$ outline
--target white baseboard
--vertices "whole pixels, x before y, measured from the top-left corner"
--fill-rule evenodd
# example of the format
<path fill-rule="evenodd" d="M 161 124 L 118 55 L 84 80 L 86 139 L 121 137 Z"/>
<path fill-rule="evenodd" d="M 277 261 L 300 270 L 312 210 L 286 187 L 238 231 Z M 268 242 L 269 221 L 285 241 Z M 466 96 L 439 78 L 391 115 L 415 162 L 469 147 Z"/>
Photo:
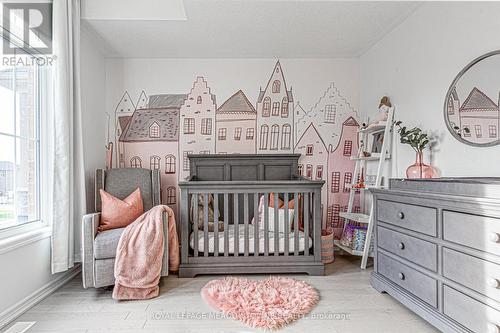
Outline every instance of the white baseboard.
<path fill-rule="evenodd" d="M 59 276 L 37 290 L 20 301 L 1 313 L 0 314 L 0 329 L 1 329 L 13 321 L 18 317 L 35 305 L 47 297 L 82 271 L 81 270 L 81 266 L 79 265 L 74 267 L 66 272 L 60 274 Z"/>

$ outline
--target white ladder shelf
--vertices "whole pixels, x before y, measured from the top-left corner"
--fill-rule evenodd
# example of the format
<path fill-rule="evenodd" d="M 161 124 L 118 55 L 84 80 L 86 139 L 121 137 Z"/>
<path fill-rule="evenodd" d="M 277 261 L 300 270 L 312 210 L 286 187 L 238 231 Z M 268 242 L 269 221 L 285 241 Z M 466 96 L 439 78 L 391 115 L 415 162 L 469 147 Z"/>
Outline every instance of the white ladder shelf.
<path fill-rule="evenodd" d="M 357 251 L 343 245 L 337 240 L 333 243 L 342 250 L 352 255 L 362 256 L 361 269 L 366 269 L 368 258 L 373 255 L 370 251 L 371 240 L 372 238 L 374 213 L 373 200 L 371 200 L 370 210 L 369 214 L 359 213 L 353 212 L 353 207 L 356 191 L 368 190 L 372 188 L 380 188 L 382 184 L 382 180 L 384 172 L 384 168 L 391 157 L 390 152 L 392 145 L 392 138 L 394 111 L 394 107 L 391 107 L 389 110 L 386 124 L 358 130 L 358 140 L 364 144 L 359 146 L 359 150 L 356 156 L 350 158 L 356 161 L 355 167 L 353 175 L 359 175 L 361 170 L 367 171 L 366 167 L 368 162 L 373 161 L 378 162 L 376 174 L 375 183 L 367 186 L 366 184 L 364 188 L 356 188 L 351 186 L 347 211 L 339 214 L 341 218 L 358 223 L 367 225 L 367 233 L 363 251 Z M 370 136 L 384 131 L 384 135 L 380 153 L 373 153 L 369 156 L 365 157 L 363 153 L 368 145 Z M 343 234 L 347 225 L 347 220 L 344 224 Z"/>

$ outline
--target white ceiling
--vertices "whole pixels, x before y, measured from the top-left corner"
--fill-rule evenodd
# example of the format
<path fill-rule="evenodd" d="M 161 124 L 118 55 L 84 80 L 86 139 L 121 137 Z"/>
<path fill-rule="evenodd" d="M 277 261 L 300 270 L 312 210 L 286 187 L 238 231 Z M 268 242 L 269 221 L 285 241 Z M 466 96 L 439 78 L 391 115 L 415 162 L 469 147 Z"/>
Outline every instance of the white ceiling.
<path fill-rule="evenodd" d="M 105 45 L 104 54 L 110 57 L 218 58 L 315 58 L 356 57 L 364 52 L 418 8 L 419 2 L 390 1 L 378 2 L 290 0 L 269 1 L 265 0 L 184 0 L 186 20 L 129 20 L 111 19 L 85 19 L 87 27 L 97 33 Z"/>

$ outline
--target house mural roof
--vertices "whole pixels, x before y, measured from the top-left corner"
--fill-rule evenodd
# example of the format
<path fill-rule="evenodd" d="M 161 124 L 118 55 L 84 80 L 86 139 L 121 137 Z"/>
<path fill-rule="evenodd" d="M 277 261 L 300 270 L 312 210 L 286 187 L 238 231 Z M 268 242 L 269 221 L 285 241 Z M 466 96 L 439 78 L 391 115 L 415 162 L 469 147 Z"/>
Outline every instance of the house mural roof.
<path fill-rule="evenodd" d="M 280 74 L 282 76 L 283 80 L 283 85 L 287 94 L 288 103 L 289 102 L 294 102 L 293 97 L 292 88 L 289 89 L 291 90 L 287 90 L 287 87 L 284 75 L 281 66 L 279 59 L 276 63 L 272 73 L 269 79 L 265 89 L 260 88 L 260 90 L 257 103 L 261 103 L 264 97 L 265 93 L 269 87 L 270 83 L 277 68 L 279 68 Z"/>
<path fill-rule="evenodd" d="M 128 123 L 132 116 L 119 116 L 118 119 L 121 131 L 123 132 L 125 129 Z"/>
<path fill-rule="evenodd" d="M 311 122 L 304 132 L 302 134 L 295 147 L 296 148 L 298 147 L 300 143 L 303 138 L 307 133 L 309 130 L 313 130 L 316 134 L 326 151 L 327 151 L 327 147 L 320 134 L 312 122 Z"/>
<path fill-rule="evenodd" d="M 155 95 L 150 95 L 148 102 L 148 108 L 151 109 L 162 108 L 160 109 L 171 108 L 180 108 L 181 106 L 187 98 L 187 94 L 159 94 Z"/>
<path fill-rule="evenodd" d="M 217 114 L 226 113 L 243 113 L 256 114 L 257 113 L 255 109 L 241 89 L 237 91 L 237 92 L 230 97 L 218 108 L 216 112 Z"/>
<path fill-rule="evenodd" d="M 164 141 L 178 141 L 179 131 L 179 108 L 150 108 L 148 109 L 137 109 L 133 114 L 125 129 L 119 139 L 122 142 L 141 142 Z M 160 137 L 156 138 L 150 138 L 150 128 L 153 123 L 157 123 L 160 128 Z"/>
<path fill-rule="evenodd" d="M 481 91 L 478 88 L 474 87 L 460 108 L 460 112 L 465 112 L 478 110 L 482 110 L 487 111 L 487 110 L 494 111 L 498 110 L 498 106 L 487 96 Z"/>

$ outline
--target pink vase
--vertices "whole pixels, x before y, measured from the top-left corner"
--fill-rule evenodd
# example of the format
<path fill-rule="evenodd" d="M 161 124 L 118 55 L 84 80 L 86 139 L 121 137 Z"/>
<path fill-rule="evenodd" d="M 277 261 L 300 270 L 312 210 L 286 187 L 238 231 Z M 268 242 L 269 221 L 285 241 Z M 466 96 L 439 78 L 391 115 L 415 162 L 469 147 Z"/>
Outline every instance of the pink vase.
<path fill-rule="evenodd" d="M 433 167 L 424 163 L 423 162 L 423 156 L 422 152 L 417 152 L 416 156 L 416 160 L 414 164 L 409 166 L 406 171 L 406 177 L 410 179 L 430 178 L 434 178 L 435 174 Z"/>

